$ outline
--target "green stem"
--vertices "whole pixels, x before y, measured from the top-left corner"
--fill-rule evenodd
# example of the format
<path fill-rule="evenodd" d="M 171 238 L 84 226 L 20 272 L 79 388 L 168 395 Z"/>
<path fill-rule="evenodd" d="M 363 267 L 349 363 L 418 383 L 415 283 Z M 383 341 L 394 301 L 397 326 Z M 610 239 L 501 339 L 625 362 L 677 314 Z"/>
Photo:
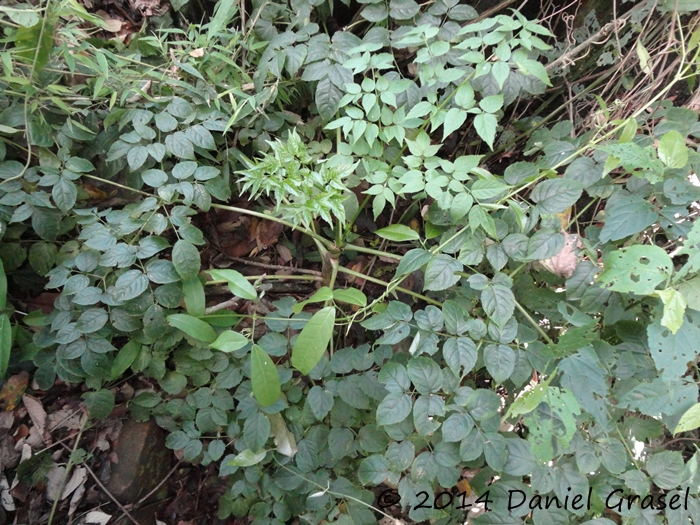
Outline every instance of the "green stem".
<path fill-rule="evenodd" d="M 241 208 L 225 205 L 213 203 L 210 207 L 214 208 L 237 212 L 243 214 L 253 216 L 267 220 L 274 221 L 292 228 L 293 229 L 303 232 L 322 244 L 328 250 L 331 246 L 331 242 L 311 230 L 271 215 Z"/>
<path fill-rule="evenodd" d="M 57 490 L 47 524 L 48 525 L 52 525 L 54 517 L 58 504 L 61 500 L 61 495 L 65 487 L 65 485 L 73 465 L 73 455 L 77 449 L 80 442 L 81 437 L 89 417 L 85 416 L 75 440 L 71 455 L 68 460 L 65 473 Z"/>
<path fill-rule="evenodd" d="M 366 280 L 373 283 L 385 286 L 388 288 L 388 292 L 395 290 L 402 292 L 429 303 L 441 307 L 442 303 L 418 293 L 412 291 L 398 286 L 393 286 L 392 283 L 388 283 L 379 279 L 362 274 L 341 266 L 337 269 L 342 273 Z"/>
<path fill-rule="evenodd" d="M 542 328 L 530 315 L 520 304 L 520 303 L 514 300 L 514 303 L 516 307 L 521 313 L 528 321 L 538 332 L 547 342 L 549 344 L 554 345 L 554 343 L 548 335 Z"/>

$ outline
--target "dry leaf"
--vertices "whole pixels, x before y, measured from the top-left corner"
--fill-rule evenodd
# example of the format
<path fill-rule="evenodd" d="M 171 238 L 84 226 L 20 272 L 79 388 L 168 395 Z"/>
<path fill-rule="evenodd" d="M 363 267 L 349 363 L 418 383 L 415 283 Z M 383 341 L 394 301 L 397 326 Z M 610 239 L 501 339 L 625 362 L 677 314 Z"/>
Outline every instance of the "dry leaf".
<path fill-rule="evenodd" d="M 47 473 L 46 496 L 49 501 L 54 501 L 58 495 L 61 485 L 66 474 L 66 467 L 54 465 Z"/>
<path fill-rule="evenodd" d="M 39 400 L 32 396 L 28 395 L 24 395 L 22 399 L 30 417 L 39 434 L 43 435 L 45 430 L 47 414 Z"/>
<path fill-rule="evenodd" d="M 564 231 L 565 237 L 565 244 L 560 252 L 551 258 L 540 261 L 541 265 L 550 272 L 567 279 L 574 273 L 579 261 L 579 257 L 576 252 L 583 246 L 579 237 L 575 234 L 570 234 Z"/>
<path fill-rule="evenodd" d="M 70 479 L 66 484 L 64 489 L 61 495 L 61 500 L 65 499 L 79 487 L 83 485 L 87 478 L 87 471 L 85 467 L 79 467 L 74 469 Z"/>
<path fill-rule="evenodd" d="M 8 411 L 14 410 L 22 397 L 27 387 L 28 383 L 29 375 L 25 370 L 20 373 L 10 377 L 0 391 L 0 406 Z"/>
<path fill-rule="evenodd" d="M 11 512 L 16 511 L 15 503 L 10 493 L 10 489 L 7 477 L 3 474 L 0 480 L 0 501 L 4 509 Z"/>
<path fill-rule="evenodd" d="M 99 511 L 90 511 L 85 517 L 83 522 L 87 525 L 106 525 L 109 520 L 110 520 L 112 516 L 103 512 Z"/>
<path fill-rule="evenodd" d="M 189 54 L 190 56 L 198 58 L 204 56 L 204 48 L 199 48 L 189 52 Z"/>

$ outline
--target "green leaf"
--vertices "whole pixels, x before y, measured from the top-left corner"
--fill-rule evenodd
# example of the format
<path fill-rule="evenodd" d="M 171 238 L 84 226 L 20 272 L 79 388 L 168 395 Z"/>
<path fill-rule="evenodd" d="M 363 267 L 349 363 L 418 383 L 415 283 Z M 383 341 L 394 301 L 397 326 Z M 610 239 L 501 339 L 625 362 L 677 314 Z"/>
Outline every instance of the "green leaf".
<path fill-rule="evenodd" d="M 0 258 L 0 310 L 6 309 L 7 293 L 7 279 L 2 260 Z"/>
<path fill-rule="evenodd" d="M 669 490 L 677 488 L 683 480 L 683 474 L 685 465 L 681 452 L 677 451 L 664 451 L 653 455 L 647 460 L 646 469 L 652 480 L 659 488 Z"/>
<path fill-rule="evenodd" d="M 192 143 L 183 132 L 178 131 L 169 135 L 165 139 L 165 148 L 178 158 L 194 160 L 194 149 Z"/>
<path fill-rule="evenodd" d="M 675 435 L 682 432 L 686 432 L 694 430 L 700 427 L 700 403 L 697 403 L 685 412 L 679 421 L 673 433 Z"/>
<path fill-rule="evenodd" d="M 357 473 L 360 481 L 363 485 L 380 485 L 390 474 L 387 460 L 384 456 L 376 455 L 372 455 L 362 460 L 359 465 Z"/>
<path fill-rule="evenodd" d="M 686 302 L 688 308 L 700 311 L 700 277 L 695 277 L 695 278 L 682 282 L 678 287 L 678 291 L 682 294 Z"/>
<path fill-rule="evenodd" d="M 101 308 L 93 308 L 85 311 L 81 314 L 76 323 L 75 328 L 82 333 L 92 333 L 101 329 L 107 322 L 109 316 L 105 310 Z"/>
<path fill-rule="evenodd" d="M 251 379 L 253 392 L 256 399 L 261 406 L 268 406 L 273 404 L 281 397 L 281 391 L 279 377 L 276 366 L 268 354 L 262 348 L 257 345 L 253 345 L 251 355 Z"/>
<path fill-rule="evenodd" d="M 656 291 L 656 295 L 660 297 L 664 305 L 664 309 L 663 316 L 661 320 L 661 325 L 670 329 L 674 335 L 679 330 L 683 323 L 683 318 L 687 305 L 685 299 L 681 293 L 675 289 L 669 288 L 670 289 Z"/>
<path fill-rule="evenodd" d="M 213 343 L 217 338 L 215 331 L 208 323 L 190 315 L 186 314 L 172 314 L 166 317 L 169 324 L 174 327 L 179 329 L 188 335 L 196 339 L 209 343 Z"/>
<path fill-rule="evenodd" d="M 457 130 L 463 125 L 466 120 L 467 114 L 465 110 L 456 108 L 452 108 L 447 112 L 443 126 L 443 141 L 452 133 Z"/>
<path fill-rule="evenodd" d="M 409 240 L 416 240 L 420 238 L 419 234 L 415 231 L 407 226 L 399 224 L 395 224 L 376 231 L 375 234 L 387 240 L 399 242 Z"/>
<path fill-rule="evenodd" d="M 412 407 L 412 402 L 411 397 L 400 392 L 391 392 L 378 404 L 376 415 L 376 420 L 378 425 L 389 425 L 402 422 L 411 413 Z"/>
<path fill-rule="evenodd" d="M 58 250 L 55 244 L 41 241 L 32 244 L 28 257 L 30 264 L 36 273 L 43 277 L 49 272 L 55 263 Z M 0 304 L 0 308 L 1 310 L 4 306 Z M 0 267 L 0 273 L 3 271 Z M 0 290 L 0 296 L 2 293 Z"/>
<path fill-rule="evenodd" d="M 344 94 L 341 89 L 332 82 L 329 76 L 325 76 L 318 83 L 315 94 L 316 105 L 321 118 L 327 121 L 331 120 L 337 112 L 339 103 Z"/>
<path fill-rule="evenodd" d="M 17 54 L 28 66 L 33 66 L 32 75 L 36 76 L 43 70 L 49 59 L 53 47 L 54 37 L 54 23 L 53 16 L 48 12 L 44 12 L 44 17 L 37 23 L 30 27 L 19 27 L 15 33 L 14 38 L 14 42 Z"/>
<path fill-rule="evenodd" d="M 516 356 L 514 351 L 508 346 L 500 344 L 501 345 L 489 344 L 484 349 L 484 360 L 487 370 L 496 382 L 500 384 L 507 380 L 514 371 Z"/>
<path fill-rule="evenodd" d="M 657 319 L 647 327 L 648 342 L 650 353 L 658 370 L 662 373 L 665 380 L 672 380 L 680 378 L 687 372 L 688 364 L 695 360 L 697 343 L 700 338 L 700 327 L 697 323 L 700 319 L 700 314 L 688 311 L 679 329 L 674 334 L 661 324 L 661 320 Z"/>
<path fill-rule="evenodd" d="M 98 419 L 105 419 L 110 415 L 114 407 L 114 396 L 110 390 L 102 389 L 97 391 L 84 393 L 82 397 L 85 401 L 90 417 Z"/>
<path fill-rule="evenodd" d="M 457 377 L 463 377 L 472 370 L 476 363 L 478 356 L 478 351 L 474 342 L 469 337 L 459 337 L 457 338 L 451 338 L 446 341 L 443 348 L 443 354 L 445 361 L 448 366 Z"/>
<path fill-rule="evenodd" d="M 555 178 L 555 179 L 545 180 L 537 185 L 531 194 L 532 200 L 538 204 L 537 206 L 542 214 L 554 214 L 562 212 L 577 202 L 581 196 L 583 188 L 582 184 L 576 180 Z"/>
<path fill-rule="evenodd" d="M 198 276 L 183 283 L 183 290 L 186 309 L 188 314 L 198 317 L 203 316 L 205 313 L 206 300 L 203 286 Z"/>
<path fill-rule="evenodd" d="M 363 307 L 367 305 L 367 299 L 364 293 L 359 290 L 355 288 L 348 288 L 346 289 L 337 289 L 333 290 L 333 299 L 337 301 Z"/>
<path fill-rule="evenodd" d="M 314 314 L 298 336 L 292 350 L 291 364 L 303 374 L 307 375 L 316 365 L 320 360 L 324 353 L 332 337 L 335 320 L 335 307 L 325 307 Z"/>
<path fill-rule="evenodd" d="M 240 273 L 234 270 L 209 270 L 208 272 L 214 280 L 224 280 L 228 282 L 229 288 L 234 295 L 248 300 L 257 300 L 257 292 L 251 283 Z"/>
<path fill-rule="evenodd" d="M 203 149 L 207 149 L 211 150 L 216 149 L 214 138 L 210 131 L 201 125 L 195 125 L 186 129 L 185 134 L 188 139 L 195 145 Z"/>
<path fill-rule="evenodd" d="M 536 409 L 540 403 L 544 401 L 547 395 L 547 389 L 555 374 L 552 374 L 546 381 L 534 386 L 530 389 L 521 393 L 515 400 L 508 410 L 505 417 L 506 419 L 510 417 L 517 417 L 528 414 Z"/>
<path fill-rule="evenodd" d="M 62 212 L 67 213 L 74 207 L 77 197 L 78 191 L 74 182 L 64 177 L 60 177 L 58 181 L 54 186 L 52 190 L 52 196 L 57 206 Z"/>
<path fill-rule="evenodd" d="M 442 389 L 443 374 L 440 368 L 433 359 L 423 356 L 412 358 L 408 363 L 407 372 L 409 377 L 416 390 L 423 395 L 427 395 L 437 392 Z"/>
<path fill-rule="evenodd" d="M 448 442 L 461 442 L 469 433 L 474 427 L 473 421 L 468 414 L 454 413 L 443 422 L 442 429 L 443 441 Z"/>
<path fill-rule="evenodd" d="M 145 146 L 138 145 L 131 148 L 127 154 L 127 161 L 131 171 L 134 171 L 141 167 L 144 164 L 148 157 L 148 151 Z"/>
<path fill-rule="evenodd" d="M 187 377 L 183 374 L 173 371 L 168 371 L 163 378 L 159 382 L 159 384 L 164 391 L 175 396 L 181 393 L 187 385 Z"/>
<path fill-rule="evenodd" d="M 390 17 L 396 20 L 406 20 L 412 18 L 420 12 L 420 6 L 413 0 L 391 0 L 390 5 Z"/>
<path fill-rule="evenodd" d="M 246 449 L 234 457 L 228 464 L 228 466 L 243 467 L 249 467 L 261 462 L 266 456 L 266 451 L 262 450 L 256 453 L 249 449 Z"/>
<path fill-rule="evenodd" d="M 474 121 L 474 128 L 482 139 L 486 142 L 489 147 L 493 150 L 493 144 L 495 139 L 498 123 L 496 116 L 489 113 L 480 113 L 475 116 Z"/>
<path fill-rule="evenodd" d="M 428 264 L 425 271 L 425 280 L 424 289 L 436 291 L 447 289 L 454 285 L 460 280 L 460 276 L 455 273 L 463 271 L 463 264 L 446 254 L 440 254 L 432 258 Z"/>
<path fill-rule="evenodd" d="M 175 244 L 172 251 L 172 261 L 178 274 L 179 274 L 183 281 L 187 281 L 196 277 L 200 270 L 201 263 L 199 250 L 190 242 L 182 240 L 178 240 Z"/>
<path fill-rule="evenodd" d="M 619 292 L 634 293 L 640 295 L 649 295 L 654 293 L 657 286 L 669 278 L 673 270 L 673 265 L 670 257 L 663 249 L 657 246 L 645 245 L 634 245 L 610 252 L 605 259 L 604 271 L 599 275 L 599 279 L 608 289 Z"/>
<path fill-rule="evenodd" d="M 119 301 L 127 301 L 135 298 L 142 294 L 148 287 L 148 277 L 139 270 L 128 270 L 119 277 L 115 283 L 112 294 L 115 299 Z"/>
<path fill-rule="evenodd" d="M 12 337 L 11 324 L 7 314 L 0 314 L 0 378 L 4 378 L 7 372 L 11 353 L 12 343 Z"/>
<path fill-rule="evenodd" d="M 308 299 L 296 304 L 292 308 L 292 312 L 297 313 L 301 312 L 306 305 L 312 303 L 324 302 L 329 301 L 333 299 L 333 292 L 329 287 L 325 286 L 318 290 Z"/>
<path fill-rule="evenodd" d="M 658 151 L 659 157 L 666 166 L 673 169 L 682 168 L 688 163 L 688 152 L 683 135 L 678 130 L 671 130 L 664 134 L 659 142 Z"/>
<path fill-rule="evenodd" d="M 227 353 L 243 348 L 250 342 L 248 338 L 237 332 L 230 330 L 228 330 L 221 333 L 217 338 L 210 346 L 215 349 Z"/>
<path fill-rule="evenodd" d="M 619 197 L 612 202 L 608 201 L 605 212 L 605 223 L 600 233 L 600 241 L 604 243 L 610 241 L 622 239 L 630 235 L 640 232 L 651 225 L 658 220 L 658 215 L 649 203 L 641 197 L 637 195 L 624 196 Z"/>
<path fill-rule="evenodd" d="M 321 420 L 326 417 L 333 407 L 334 405 L 334 396 L 320 386 L 316 385 L 309 390 L 306 402 L 316 419 Z"/>
<path fill-rule="evenodd" d="M 515 297 L 510 289 L 501 285 L 491 285 L 482 291 L 481 296 L 482 304 L 485 312 L 500 328 L 504 327 L 506 322 L 512 317 L 515 306 Z"/>
<path fill-rule="evenodd" d="M 114 380 L 118 379 L 135 361 L 141 352 L 142 346 L 137 340 L 131 340 L 123 346 L 119 351 L 111 367 L 111 378 Z"/>
<path fill-rule="evenodd" d="M 396 270 L 396 277 L 398 277 L 412 272 L 419 269 L 430 261 L 433 256 L 432 252 L 420 248 L 409 250 L 403 257 L 402 257 Z"/>

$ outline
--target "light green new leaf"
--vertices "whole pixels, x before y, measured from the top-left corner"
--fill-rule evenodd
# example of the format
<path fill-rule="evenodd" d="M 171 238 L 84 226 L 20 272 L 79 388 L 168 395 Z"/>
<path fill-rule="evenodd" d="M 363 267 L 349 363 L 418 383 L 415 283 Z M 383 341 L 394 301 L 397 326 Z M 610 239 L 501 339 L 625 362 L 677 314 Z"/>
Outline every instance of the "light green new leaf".
<path fill-rule="evenodd" d="M 679 421 L 674 431 L 674 435 L 680 433 L 694 430 L 700 427 L 700 403 L 697 403 L 685 412 Z"/>
<path fill-rule="evenodd" d="M 240 273 L 234 270 L 209 270 L 208 272 L 214 280 L 224 280 L 228 282 L 229 288 L 234 295 L 241 298 L 251 300 L 257 299 L 257 292 L 251 283 Z"/>
<path fill-rule="evenodd" d="M 266 451 L 262 450 L 258 452 L 254 452 L 250 449 L 246 449 L 233 458 L 228 464 L 228 466 L 245 467 L 252 466 L 260 462 L 264 459 L 266 455 Z"/>
<path fill-rule="evenodd" d="M 298 336 L 292 350 L 292 355 L 291 364 L 304 375 L 308 374 L 316 365 L 320 360 L 328 345 L 332 337 L 335 319 L 335 307 L 327 307 L 316 312 Z"/>
<path fill-rule="evenodd" d="M 458 129 L 463 125 L 466 120 L 467 114 L 465 110 L 456 108 L 452 108 L 446 113 L 445 120 L 443 126 L 443 141 L 449 135 Z"/>
<path fill-rule="evenodd" d="M 407 226 L 399 224 L 395 224 L 376 231 L 375 233 L 379 236 L 387 240 L 399 242 L 409 240 L 416 240 L 420 238 L 418 233 Z"/>
<path fill-rule="evenodd" d="M 308 304 L 328 301 L 333 299 L 333 291 L 329 287 L 325 286 L 318 290 L 308 299 L 296 304 L 292 308 L 293 313 L 298 313 L 302 311 L 304 307 Z"/>
<path fill-rule="evenodd" d="M 209 343 L 213 343 L 217 338 L 216 333 L 212 327 L 206 322 L 187 314 L 173 314 L 166 317 L 169 324 L 174 327 L 179 329 L 188 335 L 196 339 Z"/>
<path fill-rule="evenodd" d="M 671 130 L 663 135 L 659 142 L 658 151 L 659 157 L 665 165 L 671 168 L 682 168 L 688 163 L 688 151 L 683 137 L 679 131 L 675 130 Z"/>
<path fill-rule="evenodd" d="M 253 345 L 251 356 L 251 379 L 253 392 L 256 399 L 261 406 L 269 406 L 275 403 L 281 397 L 281 391 L 279 377 L 276 366 L 268 354 L 259 345 Z"/>
<path fill-rule="evenodd" d="M 656 291 L 656 295 L 660 297 L 664 305 L 664 310 L 660 325 L 667 327 L 674 334 L 679 330 L 683 323 L 684 314 L 687 306 L 685 299 L 681 293 L 675 289 L 669 288 L 670 289 Z"/>
<path fill-rule="evenodd" d="M 547 394 L 547 389 L 555 374 L 554 373 L 545 381 L 523 392 L 517 397 L 506 413 L 505 419 L 512 417 L 516 417 L 527 414 L 535 410 L 540 403 L 544 400 Z"/>
<path fill-rule="evenodd" d="M 333 290 L 333 299 L 339 302 L 346 303 L 363 307 L 367 305 L 367 299 L 364 293 L 359 290 L 355 288 L 349 288 L 345 289 L 339 289 Z"/>
<path fill-rule="evenodd" d="M 239 333 L 231 330 L 227 330 L 220 334 L 214 342 L 210 346 L 215 349 L 224 352 L 229 353 L 244 347 L 250 342 L 246 337 Z"/>
<path fill-rule="evenodd" d="M 474 117 L 474 127 L 478 134 L 487 144 L 493 151 L 493 144 L 495 139 L 498 122 L 495 115 L 487 113 L 480 113 Z"/>

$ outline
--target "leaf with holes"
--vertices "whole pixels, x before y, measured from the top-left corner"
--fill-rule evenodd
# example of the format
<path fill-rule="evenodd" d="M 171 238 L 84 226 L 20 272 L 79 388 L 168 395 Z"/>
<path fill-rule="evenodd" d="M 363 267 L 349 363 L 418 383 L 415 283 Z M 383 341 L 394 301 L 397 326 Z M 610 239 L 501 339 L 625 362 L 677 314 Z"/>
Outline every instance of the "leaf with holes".
<path fill-rule="evenodd" d="M 611 252 L 605 259 L 604 271 L 599 275 L 599 281 L 607 288 L 614 291 L 632 293 L 639 295 L 649 295 L 654 293 L 657 286 L 670 278 L 673 269 L 673 265 L 670 257 L 662 248 L 655 246 L 635 245 Z"/>
<path fill-rule="evenodd" d="M 695 362 L 697 343 L 700 339 L 700 313 L 688 311 L 681 326 L 675 334 L 661 324 L 661 320 L 657 319 L 654 323 L 648 326 L 647 330 L 649 350 L 657 369 L 661 372 L 664 379 L 668 381 L 680 378 L 687 372 L 689 363 Z"/>

